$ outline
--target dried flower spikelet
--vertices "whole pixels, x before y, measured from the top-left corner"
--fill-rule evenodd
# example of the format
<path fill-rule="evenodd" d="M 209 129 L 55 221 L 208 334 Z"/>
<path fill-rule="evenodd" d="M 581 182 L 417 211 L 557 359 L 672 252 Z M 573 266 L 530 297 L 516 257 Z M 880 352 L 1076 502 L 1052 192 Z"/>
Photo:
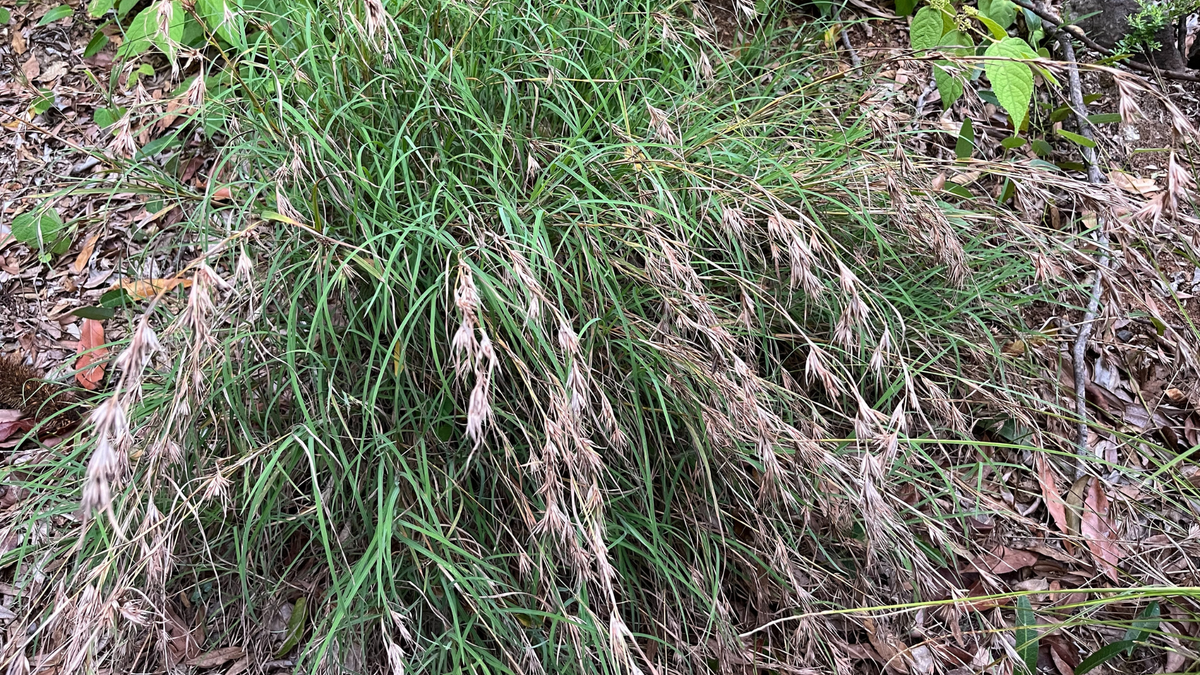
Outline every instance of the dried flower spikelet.
<path fill-rule="evenodd" d="M 868 367 L 877 377 L 883 375 L 883 368 L 889 357 L 891 352 L 891 343 L 890 330 L 885 327 L 878 343 L 872 354 Z"/>
<path fill-rule="evenodd" d="M 86 471 L 81 505 L 87 513 L 105 509 L 111 504 L 113 484 L 123 476 L 127 465 L 126 449 L 131 441 L 126 411 L 118 396 L 113 396 L 102 403 L 91 413 L 90 420 L 95 430 L 97 442 Z"/>
<path fill-rule="evenodd" d="M 385 630 L 384 632 L 383 639 L 390 669 L 392 675 L 404 675 L 406 671 L 404 665 L 404 653 L 401 647 L 390 639 Z"/>
<path fill-rule="evenodd" d="M 631 633 L 614 606 L 611 610 L 609 624 L 609 644 L 610 652 L 617 667 L 618 672 L 639 672 L 632 660 L 627 641 L 633 637 Z"/>
<path fill-rule="evenodd" d="M 710 82 L 714 81 L 714 70 L 711 62 L 706 52 L 702 48 L 699 53 L 698 63 L 699 62 L 698 68 L 701 79 L 706 82 Z"/>
<path fill-rule="evenodd" d="M 1144 116 L 1142 111 L 1136 100 L 1137 87 L 1124 76 L 1117 75 L 1113 78 L 1117 85 L 1119 96 L 1119 113 L 1124 124 L 1132 124 Z"/>
<path fill-rule="evenodd" d="M 205 73 L 203 67 L 189 85 L 184 95 L 184 99 L 187 105 L 193 109 L 199 109 L 203 104 L 205 99 L 206 91 Z"/>
<path fill-rule="evenodd" d="M 1171 152 L 1169 159 L 1169 163 L 1167 177 L 1167 182 L 1168 190 L 1174 199 L 1181 200 L 1188 200 L 1188 190 L 1195 187 L 1195 184 L 1191 173 L 1184 168 L 1177 160 L 1175 152 Z"/>
<path fill-rule="evenodd" d="M 806 380 L 810 385 L 819 380 L 824 388 L 826 395 L 833 399 L 839 398 L 842 389 L 836 377 L 826 364 L 827 356 L 823 350 L 812 342 L 808 342 L 809 350 L 805 368 Z"/>
<path fill-rule="evenodd" d="M 664 111 L 649 104 L 645 104 L 650 118 L 649 126 L 651 132 L 658 138 L 665 143 L 670 144 L 675 144 L 679 142 L 679 137 L 671 126 L 667 115 Z"/>
<path fill-rule="evenodd" d="M 725 230 L 730 234 L 740 240 L 743 239 L 746 232 L 750 229 L 751 223 L 741 208 L 728 206 L 723 206 L 721 222 Z"/>
<path fill-rule="evenodd" d="M 735 14 L 741 15 L 747 20 L 753 20 L 757 15 L 757 10 L 755 2 L 752 0 L 735 0 L 734 3 L 736 10 Z"/>
<path fill-rule="evenodd" d="M 178 62 L 175 56 L 180 46 L 171 36 L 172 27 L 183 21 L 183 17 L 176 18 L 174 14 L 174 5 L 172 0 L 160 0 L 157 7 L 156 17 L 157 39 L 162 41 L 156 44 L 166 45 L 166 51 L 171 63 L 172 73 L 178 73 Z"/>
<path fill-rule="evenodd" d="M 366 29 L 369 36 L 373 39 L 380 39 L 384 46 L 390 45 L 390 37 L 387 30 L 389 18 L 381 0 L 363 0 L 364 8 Z"/>
<path fill-rule="evenodd" d="M 128 111 L 113 125 L 112 132 L 114 136 L 113 140 L 109 143 L 108 147 L 115 155 L 128 158 L 133 156 L 137 149 L 132 128 L 132 111 Z"/>
<path fill-rule="evenodd" d="M 528 181 L 532 182 L 541 171 L 542 167 L 535 154 L 532 151 L 527 154 L 526 169 L 526 176 Z"/>
<path fill-rule="evenodd" d="M 862 396 L 855 391 L 857 402 L 857 412 L 854 421 L 854 427 L 856 436 L 861 442 L 875 437 L 876 429 L 887 422 L 887 417 L 870 406 Z"/>

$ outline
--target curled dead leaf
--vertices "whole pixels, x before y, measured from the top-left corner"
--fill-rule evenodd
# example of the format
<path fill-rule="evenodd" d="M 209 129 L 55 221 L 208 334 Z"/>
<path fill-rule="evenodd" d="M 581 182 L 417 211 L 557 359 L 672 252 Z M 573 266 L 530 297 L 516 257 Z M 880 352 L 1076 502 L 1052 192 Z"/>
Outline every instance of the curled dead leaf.
<path fill-rule="evenodd" d="M 232 200 L 232 194 L 231 189 L 228 186 L 219 188 L 213 192 L 211 199 L 214 202 L 227 202 Z"/>
<path fill-rule="evenodd" d="M 115 290 L 120 289 L 125 291 L 132 300 L 145 300 L 169 292 L 181 284 L 185 289 L 190 287 L 192 283 L 191 279 L 175 277 L 177 278 L 146 279 L 142 280 L 126 280 L 112 286 L 109 290 Z"/>
<path fill-rule="evenodd" d="M 199 655 L 186 661 L 184 665 L 201 668 L 210 668 L 222 665 L 230 661 L 241 659 L 245 654 L 245 650 L 240 647 L 233 646 L 214 650 Z"/>

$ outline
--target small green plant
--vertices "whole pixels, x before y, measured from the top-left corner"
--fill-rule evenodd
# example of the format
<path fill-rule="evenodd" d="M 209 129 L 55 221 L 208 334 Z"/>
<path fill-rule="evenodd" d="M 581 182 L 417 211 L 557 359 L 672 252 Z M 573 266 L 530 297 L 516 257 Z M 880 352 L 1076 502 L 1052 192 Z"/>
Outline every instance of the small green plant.
<path fill-rule="evenodd" d="M 1157 36 L 1163 29 L 1200 10 L 1200 0 L 1169 0 L 1165 2 L 1150 2 L 1138 0 L 1139 10 L 1126 18 L 1129 32 L 1118 41 L 1115 50 L 1118 54 L 1127 55 L 1143 52 L 1152 52 L 1163 48 Z"/>
<path fill-rule="evenodd" d="M 196 47 L 204 43 L 210 34 L 216 37 L 225 45 L 241 48 L 246 45 L 246 24 L 239 0 L 199 0 L 188 8 L 179 0 L 163 0 L 151 4 L 130 18 L 132 10 L 138 3 L 129 0 L 91 0 L 86 9 L 92 18 L 111 17 L 110 21 L 122 26 L 125 31 L 125 39 L 118 52 L 120 57 L 133 58 L 156 48 L 174 62 L 180 46 Z M 103 31 L 110 23 L 106 23 L 97 29 L 85 49 L 85 55 L 92 55 L 103 49 L 110 39 Z"/>
<path fill-rule="evenodd" d="M 1054 81 L 1052 76 L 1042 68 L 1027 62 L 1039 57 L 1039 52 L 1024 39 L 1008 35 L 1007 30 L 1016 20 L 1019 8 L 1009 0 L 980 0 L 978 8 L 965 5 L 957 8 L 950 0 L 930 0 L 929 5 L 918 10 L 910 28 L 911 47 L 918 52 L 937 50 L 952 56 L 967 57 L 976 55 L 981 47 L 987 60 L 984 69 L 997 102 L 1009 115 L 1016 130 L 1020 130 L 1027 120 L 1032 98 L 1035 68 L 1049 81 Z M 944 107 L 949 107 L 963 95 L 964 87 L 949 61 L 937 61 L 934 65 L 935 81 Z"/>
<path fill-rule="evenodd" d="M 43 261 L 48 260 L 50 255 L 56 255 L 66 252 L 70 245 L 70 238 L 66 236 L 64 223 L 54 208 L 43 206 L 13 217 L 11 228 L 12 237 L 17 240 L 41 251 Z"/>

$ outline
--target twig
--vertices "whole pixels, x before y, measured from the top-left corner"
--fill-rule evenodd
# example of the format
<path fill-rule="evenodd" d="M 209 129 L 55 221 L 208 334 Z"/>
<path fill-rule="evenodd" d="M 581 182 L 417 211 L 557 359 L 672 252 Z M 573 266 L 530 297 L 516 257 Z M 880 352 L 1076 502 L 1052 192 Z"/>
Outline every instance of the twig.
<path fill-rule="evenodd" d="M 1015 4 L 1032 12 L 1048 23 L 1054 28 L 1068 33 L 1077 39 L 1090 49 L 1097 52 L 1106 57 L 1113 57 L 1115 52 L 1097 43 L 1086 35 L 1082 29 L 1074 25 L 1066 25 L 1060 17 L 1056 16 L 1048 10 L 1037 6 L 1028 0 L 1012 0 Z M 1150 65 L 1130 60 L 1120 62 L 1132 69 L 1146 73 L 1183 81 L 1200 82 L 1200 75 L 1179 71 L 1159 69 Z"/>
<path fill-rule="evenodd" d="M 1088 434 L 1089 430 L 1086 397 L 1087 370 L 1085 362 L 1087 345 L 1099 306 L 1104 271 L 1108 266 L 1108 240 L 1105 230 L 1104 218 L 1098 212 L 1096 239 L 1098 249 L 1097 266 L 1087 307 L 1079 327 L 1077 336 L 1072 348 L 1076 411 L 1078 420 L 1076 444 L 1077 474 L 1083 473 L 1083 458 L 1088 454 Z M 1069 103 L 1075 115 L 1079 133 L 1089 140 L 1094 141 L 1092 130 L 1086 115 L 1075 54 L 1069 35 L 1066 31 L 1059 31 L 1058 38 L 1068 69 Z M 1095 147 L 1082 146 L 1082 150 L 1087 169 L 1088 183 L 1099 184 L 1104 182 L 1104 177 L 1098 165 Z"/>
<path fill-rule="evenodd" d="M 857 52 L 851 43 L 846 29 L 843 23 L 841 26 L 840 30 L 842 42 L 848 52 L 853 66 L 855 68 L 861 68 L 862 62 Z M 838 21 L 840 23 L 840 15 Z"/>

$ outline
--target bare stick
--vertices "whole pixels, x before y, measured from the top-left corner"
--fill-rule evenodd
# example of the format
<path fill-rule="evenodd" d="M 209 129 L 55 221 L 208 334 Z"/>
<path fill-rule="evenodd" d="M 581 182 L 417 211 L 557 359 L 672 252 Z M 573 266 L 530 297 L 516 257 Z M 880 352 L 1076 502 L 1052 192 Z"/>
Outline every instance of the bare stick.
<path fill-rule="evenodd" d="M 837 18 L 838 23 L 841 24 L 840 31 L 840 36 L 844 46 L 850 57 L 852 64 L 855 69 L 861 68 L 862 62 L 857 52 L 850 41 L 845 25 L 841 21 L 840 14 Z"/>
<path fill-rule="evenodd" d="M 1087 369 L 1085 364 L 1087 343 L 1098 311 L 1102 286 L 1102 275 L 1108 264 L 1108 243 L 1104 219 L 1098 213 L 1096 239 L 1098 249 L 1097 266 L 1087 307 L 1079 327 L 1077 336 L 1072 348 L 1076 411 L 1078 420 L 1076 444 L 1077 463 L 1077 474 L 1082 473 L 1085 457 L 1088 452 L 1088 416 L 1086 398 Z M 1085 138 L 1095 141 L 1084 105 L 1075 53 L 1068 32 L 1060 31 L 1057 38 L 1068 66 L 1069 102 L 1075 116 L 1079 132 Z M 1098 165 L 1095 148 L 1083 146 L 1082 150 L 1087 169 L 1088 183 L 1099 184 L 1104 182 L 1104 177 Z"/>

